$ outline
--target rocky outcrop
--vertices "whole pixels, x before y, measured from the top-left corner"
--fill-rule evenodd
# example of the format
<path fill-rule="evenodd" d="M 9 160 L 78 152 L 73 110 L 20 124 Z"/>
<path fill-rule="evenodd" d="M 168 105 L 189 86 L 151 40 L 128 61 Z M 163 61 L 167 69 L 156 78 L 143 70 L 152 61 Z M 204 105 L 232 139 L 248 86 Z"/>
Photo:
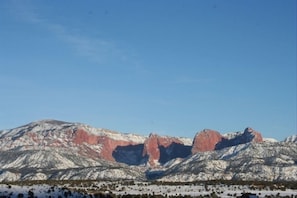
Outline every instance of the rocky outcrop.
<path fill-rule="evenodd" d="M 227 137 L 222 138 L 222 140 L 216 145 L 215 149 L 217 150 L 222 149 L 227 147 L 236 146 L 240 144 L 244 144 L 246 143 L 253 142 L 258 143 L 263 142 L 263 139 L 262 134 L 249 127 L 245 129 L 243 133 L 236 133 L 238 134 L 231 138 L 225 138 Z"/>
<path fill-rule="evenodd" d="M 83 129 L 79 128 L 77 129 L 75 129 L 73 135 L 74 133 L 73 138 L 73 140 L 72 140 L 74 144 L 80 145 L 84 143 L 86 143 L 92 145 L 98 144 L 99 142 L 100 137 L 89 133 Z"/>
<path fill-rule="evenodd" d="M 156 166 L 163 163 L 175 158 L 180 157 L 182 158 L 187 156 L 190 155 L 190 146 L 184 145 L 182 141 L 177 138 L 171 137 L 166 136 L 164 137 L 154 134 L 150 134 L 149 136 L 144 143 L 143 157 L 147 157 L 148 159 L 148 164 L 151 166 Z"/>
<path fill-rule="evenodd" d="M 222 136 L 219 132 L 212 130 L 208 129 L 204 129 L 204 130 L 196 134 L 196 135 L 193 141 L 192 150 L 192 154 L 199 152 L 218 150 L 228 147 L 235 146 L 240 144 L 244 144 L 249 142 L 253 142 L 258 143 L 263 142 L 263 138 L 260 132 L 258 132 L 253 129 L 249 127 L 242 132 L 232 133 L 232 135 L 230 136 Z"/>
<path fill-rule="evenodd" d="M 192 147 L 186 145 L 179 139 L 174 137 L 162 136 L 155 134 L 150 134 L 143 143 L 139 143 L 139 141 L 132 141 L 132 139 L 126 140 L 123 138 L 111 138 L 119 134 L 111 134 L 105 133 L 93 134 L 83 128 L 75 128 L 72 132 L 72 142 L 80 147 L 79 152 L 92 158 L 97 157 L 110 161 L 122 162 L 131 165 L 139 165 L 147 162 L 151 166 L 155 166 L 166 163 L 168 161 L 175 158 L 182 158 L 186 157 L 192 153 L 202 152 L 222 149 L 228 147 L 251 142 L 263 142 L 262 134 L 250 128 L 246 128 L 243 133 L 239 133 L 231 138 L 223 137 L 219 132 L 209 129 L 205 129 L 199 133 L 197 133 L 193 141 Z"/>
<path fill-rule="evenodd" d="M 214 130 L 206 129 L 204 129 L 204 130 L 196 134 L 193 141 L 192 150 L 192 154 L 199 152 L 211 151 L 215 149 L 216 145 L 222 140 L 223 136 L 218 132 Z"/>
<path fill-rule="evenodd" d="M 251 136 L 250 142 L 254 142 L 258 143 L 263 142 L 263 138 L 260 132 L 256 131 L 253 129 L 249 127 L 245 129 L 244 134 L 244 135 L 249 136 L 250 133 L 252 137 Z"/>
<path fill-rule="evenodd" d="M 131 147 L 136 148 L 138 147 L 132 147 L 139 144 L 138 141 L 126 140 L 122 138 L 112 138 L 112 135 L 103 133 L 93 134 L 85 129 L 81 128 L 78 128 L 73 130 L 73 137 L 72 142 L 81 148 L 79 151 L 82 154 L 89 155 L 89 157 L 99 157 L 106 160 L 111 161 L 116 161 L 118 160 L 114 158 L 114 153 L 116 149 L 122 147 L 122 148 L 127 147 Z M 114 135 L 114 136 L 119 135 L 115 132 L 111 132 L 115 134 Z M 110 130 L 109 133 L 111 133 Z"/>
<path fill-rule="evenodd" d="M 130 141 L 116 140 L 106 136 L 104 138 L 104 136 L 99 139 L 99 144 L 102 145 L 101 156 L 101 157 L 110 161 L 115 161 L 114 156 L 113 158 L 113 153 L 116 148 L 120 146 L 122 147 L 127 146 L 131 146 L 139 144 L 136 142 Z"/>

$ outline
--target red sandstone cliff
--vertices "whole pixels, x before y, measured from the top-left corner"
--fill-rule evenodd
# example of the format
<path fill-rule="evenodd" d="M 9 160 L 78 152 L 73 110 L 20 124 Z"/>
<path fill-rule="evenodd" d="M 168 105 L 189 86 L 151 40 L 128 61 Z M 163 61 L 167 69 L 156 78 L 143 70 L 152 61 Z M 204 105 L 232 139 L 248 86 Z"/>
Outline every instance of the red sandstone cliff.
<path fill-rule="evenodd" d="M 146 155 L 148 158 L 148 164 L 152 166 L 154 166 L 159 165 L 159 161 L 161 156 L 161 152 L 160 149 L 163 148 L 165 149 L 174 144 L 181 145 L 183 145 L 183 142 L 180 140 L 176 138 L 172 137 L 167 137 L 169 136 L 162 137 L 158 135 L 154 134 L 150 134 L 149 136 L 144 143 L 144 147 L 143 154 L 144 158 Z"/>
<path fill-rule="evenodd" d="M 192 150 L 192 154 L 199 152 L 211 151 L 215 149 L 216 144 L 221 141 L 223 137 L 219 132 L 212 130 L 208 129 L 204 129 L 204 130 L 196 134 L 193 141 Z"/>
<path fill-rule="evenodd" d="M 123 146 L 134 145 L 138 144 L 137 142 L 120 140 L 118 139 L 113 139 L 113 138 L 106 135 L 95 135 L 90 133 L 83 129 L 80 128 L 75 131 L 73 138 L 73 143 L 86 147 L 86 145 L 90 145 L 99 146 L 101 147 L 100 151 L 96 150 L 97 151 L 92 151 L 92 147 L 88 147 L 87 151 L 89 152 L 88 154 L 92 156 L 90 157 L 97 156 L 110 161 L 115 161 L 114 156 L 113 158 L 113 153 L 118 146 Z"/>
<path fill-rule="evenodd" d="M 192 154 L 194 154 L 198 152 L 210 151 L 215 150 L 219 150 L 224 148 L 252 142 L 258 143 L 263 142 L 263 139 L 261 133 L 256 131 L 251 128 L 247 128 L 242 132 L 233 133 L 232 136 L 222 136 L 219 132 L 212 130 L 206 129 L 202 131 L 199 133 L 197 133 L 193 141 L 192 150 Z"/>

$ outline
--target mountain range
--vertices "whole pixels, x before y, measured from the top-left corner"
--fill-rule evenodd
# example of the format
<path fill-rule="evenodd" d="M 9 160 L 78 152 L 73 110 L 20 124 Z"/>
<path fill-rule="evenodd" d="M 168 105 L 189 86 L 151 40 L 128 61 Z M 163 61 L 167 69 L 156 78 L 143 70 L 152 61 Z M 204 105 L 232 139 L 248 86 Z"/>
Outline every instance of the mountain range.
<path fill-rule="evenodd" d="M 56 180 L 79 179 L 105 179 L 109 180 L 128 179 L 138 180 L 157 179 L 165 181 L 179 181 L 219 179 L 258 180 L 276 181 L 281 180 L 297 180 L 297 137 L 293 135 L 280 142 L 267 138 L 263 138 L 260 132 L 248 127 L 244 131 L 225 134 L 209 129 L 205 129 L 197 133 L 193 139 L 187 138 L 164 136 L 152 133 L 148 136 L 126 133 L 121 133 L 105 129 L 98 129 L 82 123 L 75 123 L 53 120 L 42 120 L 24 125 L 13 129 L 0 131 L 0 181 L 29 180 L 46 180 L 51 179 Z"/>

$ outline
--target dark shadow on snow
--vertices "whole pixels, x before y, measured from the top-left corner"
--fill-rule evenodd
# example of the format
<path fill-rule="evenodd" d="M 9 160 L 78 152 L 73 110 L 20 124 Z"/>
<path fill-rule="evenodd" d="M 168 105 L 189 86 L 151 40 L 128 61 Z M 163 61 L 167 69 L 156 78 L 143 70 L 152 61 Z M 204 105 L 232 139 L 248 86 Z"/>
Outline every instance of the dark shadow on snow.
<path fill-rule="evenodd" d="M 161 146 L 159 147 L 160 153 L 160 157 L 159 162 L 162 164 L 164 164 L 169 161 L 176 158 L 184 158 L 189 156 L 190 154 L 191 156 L 191 148 L 193 147 L 173 142 L 172 144 L 171 144 L 167 147 Z"/>
<path fill-rule="evenodd" d="M 113 158 L 118 162 L 123 163 L 130 165 L 139 165 L 143 164 L 147 161 L 147 157 L 143 155 L 144 144 L 137 144 L 137 145 L 119 146 L 117 146 L 115 150 L 112 153 Z"/>

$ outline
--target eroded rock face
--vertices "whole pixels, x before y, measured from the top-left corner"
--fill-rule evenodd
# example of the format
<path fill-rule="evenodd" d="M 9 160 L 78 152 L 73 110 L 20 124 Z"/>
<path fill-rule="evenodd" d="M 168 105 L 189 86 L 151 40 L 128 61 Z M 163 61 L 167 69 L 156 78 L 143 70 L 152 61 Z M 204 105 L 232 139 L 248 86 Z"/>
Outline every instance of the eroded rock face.
<path fill-rule="evenodd" d="M 137 144 L 136 142 L 130 141 L 125 141 L 121 140 L 113 139 L 105 135 L 95 135 L 88 132 L 83 129 L 80 129 L 80 128 L 75 131 L 73 139 L 73 143 L 82 147 L 86 150 L 85 154 L 87 154 L 91 157 L 95 156 L 96 157 L 100 157 L 109 161 L 115 161 L 114 156 L 113 158 L 113 153 L 117 147 L 132 146 Z"/>
<path fill-rule="evenodd" d="M 235 135 L 230 138 L 231 137 L 222 136 L 219 132 L 212 130 L 208 129 L 204 129 L 204 130 L 196 134 L 196 135 L 193 141 L 192 150 L 192 154 L 194 154 L 198 152 L 203 152 L 208 151 L 219 150 L 224 148 L 252 142 L 258 143 L 263 142 L 262 134 L 248 127 L 242 132 L 235 133 Z"/>
<path fill-rule="evenodd" d="M 99 138 L 98 136 L 91 134 L 82 129 L 78 128 L 80 129 L 75 130 L 73 139 L 73 143 L 77 144 L 81 144 L 86 143 L 92 145 L 98 144 Z"/>
<path fill-rule="evenodd" d="M 164 163 L 174 158 L 179 157 L 185 157 L 189 155 L 190 153 L 190 146 L 188 146 L 184 145 L 182 141 L 178 139 L 173 137 L 169 137 L 165 136 L 166 137 L 159 136 L 155 134 L 150 134 L 149 136 L 144 143 L 143 157 L 147 157 L 148 159 L 148 164 L 151 166 L 155 166 L 161 164 L 159 163 Z"/>
<path fill-rule="evenodd" d="M 125 146 L 129 146 L 138 144 L 136 142 L 128 141 L 118 140 L 112 139 L 108 137 L 101 137 L 100 139 L 100 143 L 102 146 L 103 147 L 101 151 L 101 156 L 105 159 L 112 161 L 116 161 L 115 160 L 113 156 L 113 153 L 116 148 L 120 146 L 122 147 Z"/>
<path fill-rule="evenodd" d="M 148 138 L 144 143 L 144 145 L 143 156 L 148 158 L 148 163 L 152 166 L 158 165 L 159 164 L 160 154 L 159 146 L 160 144 L 160 140 L 161 140 L 159 136 L 155 134 L 150 134 Z M 167 143 L 166 146 L 168 146 L 169 145 L 167 141 Z M 164 141 L 164 140 L 162 141 L 165 143 Z"/>
<path fill-rule="evenodd" d="M 196 134 L 193 141 L 192 150 L 192 154 L 199 152 L 211 151 L 214 150 L 217 144 L 218 143 L 222 140 L 223 136 L 218 132 L 214 130 L 206 129 L 204 129 L 204 130 Z"/>
<path fill-rule="evenodd" d="M 251 142 L 259 143 L 264 141 L 263 140 L 261 133 L 258 132 L 249 127 L 245 129 L 243 133 L 237 133 L 239 134 L 230 139 L 226 138 L 224 138 L 217 144 L 215 149 L 218 150 L 228 147 L 234 146 Z"/>
<path fill-rule="evenodd" d="M 249 127 L 245 129 L 244 134 L 251 134 L 253 136 L 251 140 L 253 142 L 254 142 L 258 143 L 263 142 L 263 138 L 260 132 L 258 132 L 253 129 Z"/>

